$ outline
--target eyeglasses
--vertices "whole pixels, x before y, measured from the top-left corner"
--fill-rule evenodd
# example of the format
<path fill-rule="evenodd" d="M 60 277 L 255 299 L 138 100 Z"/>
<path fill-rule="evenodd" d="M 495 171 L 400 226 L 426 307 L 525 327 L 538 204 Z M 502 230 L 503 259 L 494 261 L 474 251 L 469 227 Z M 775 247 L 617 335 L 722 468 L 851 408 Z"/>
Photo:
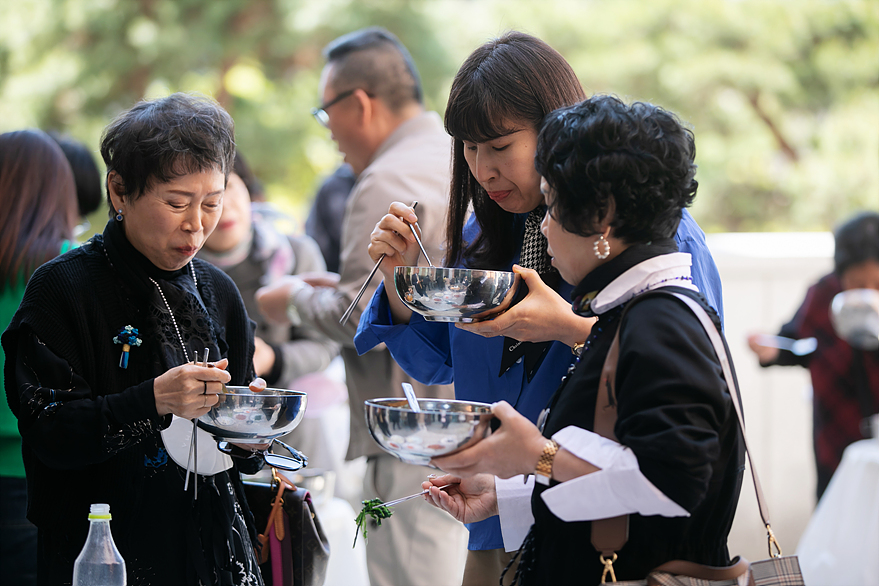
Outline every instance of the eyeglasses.
<path fill-rule="evenodd" d="M 311 114 L 317 121 L 320 124 L 326 128 L 329 128 L 329 117 L 326 110 L 333 105 L 341 101 L 354 94 L 359 88 L 355 88 L 339 94 L 329 102 L 311 110 Z M 365 92 L 369 98 L 373 98 L 375 96 L 369 92 Z"/>
<path fill-rule="evenodd" d="M 244 450 L 226 441 L 218 442 L 218 449 L 222 452 L 234 457 L 242 459 L 248 459 L 253 457 L 257 454 L 262 455 L 268 465 L 284 470 L 295 471 L 307 466 L 308 458 L 303 454 L 280 440 L 274 439 L 270 444 L 279 444 L 291 453 L 292 457 L 283 456 L 271 453 L 271 445 L 266 450 L 254 452 Z"/>

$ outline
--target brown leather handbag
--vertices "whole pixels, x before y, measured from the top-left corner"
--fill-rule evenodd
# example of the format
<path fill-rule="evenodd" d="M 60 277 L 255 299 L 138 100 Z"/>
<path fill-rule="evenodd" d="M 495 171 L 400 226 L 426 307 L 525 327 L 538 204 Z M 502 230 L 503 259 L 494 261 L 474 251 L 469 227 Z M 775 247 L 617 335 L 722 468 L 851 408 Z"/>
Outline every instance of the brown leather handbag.
<path fill-rule="evenodd" d="M 258 551 L 261 572 L 266 586 L 322 586 L 325 581 L 330 552 L 329 543 L 324 533 L 307 489 L 298 488 L 274 468 L 272 485 L 253 482 L 244 482 L 244 492 L 258 528 L 266 527 L 258 537 L 260 544 Z"/>
<path fill-rule="evenodd" d="M 721 364 L 739 423 L 752 474 L 760 514 L 767 531 L 770 558 L 751 563 L 737 556 L 729 567 L 715 567 L 682 560 L 672 560 L 654 569 L 644 580 L 616 582 L 613 570 L 613 561 L 617 559 L 617 553 L 628 540 L 628 515 L 592 521 L 592 544 L 600 554 L 605 569 L 600 583 L 620 586 L 805 586 L 796 555 L 782 557 L 781 548 L 771 529 L 768 509 L 748 445 L 741 408 L 739 391 L 722 338 L 705 310 L 691 298 L 681 294 L 659 289 L 637 296 L 623 312 L 620 322 L 633 304 L 651 295 L 673 295 L 690 308 L 700 321 L 710 339 Z M 615 441 L 614 428 L 617 418 L 617 408 L 614 383 L 619 355 L 620 324 L 603 366 L 595 411 L 594 432 Z"/>

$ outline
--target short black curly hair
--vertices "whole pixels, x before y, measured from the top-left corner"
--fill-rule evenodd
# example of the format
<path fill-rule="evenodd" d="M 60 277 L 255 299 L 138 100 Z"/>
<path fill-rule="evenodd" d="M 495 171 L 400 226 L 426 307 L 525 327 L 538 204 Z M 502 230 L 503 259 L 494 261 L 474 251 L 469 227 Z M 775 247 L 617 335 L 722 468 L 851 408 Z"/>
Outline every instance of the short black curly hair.
<path fill-rule="evenodd" d="M 612 209 L 614 215 L 611 225 L 615 236 L 629 244 L 673 237 L 680 222 L 682 210 L 693 202 L 697 190 L 694 135 L 674 114 L 650 103 L 638 102 L 627 105 L 614 95 L 596 95 L 575 105 L 558 109 L 547 116 L 539 134 L 535 165 L 555 194 L 549 210 L 565 230 L 583 236 L 590 236 L 599 233 L 601 223 Z"/>
<path fill-rule="evenodd" d="M 108 173 L 115 172 L 119 175 L 117 190 L 122 194 L 136 200 L 156 183 L 164 183 L 183 175 L 217 169 L 228 179 L 235 156 L 234 123 L 230 115 L 214 100 L 205 96 L 178 92 L 163 98 L 142 101 L 118 116 L 103 130 L 100 151 Z M 110 217 L 114 214 L 109 190 L 106 198 L 110 206 Z"/>

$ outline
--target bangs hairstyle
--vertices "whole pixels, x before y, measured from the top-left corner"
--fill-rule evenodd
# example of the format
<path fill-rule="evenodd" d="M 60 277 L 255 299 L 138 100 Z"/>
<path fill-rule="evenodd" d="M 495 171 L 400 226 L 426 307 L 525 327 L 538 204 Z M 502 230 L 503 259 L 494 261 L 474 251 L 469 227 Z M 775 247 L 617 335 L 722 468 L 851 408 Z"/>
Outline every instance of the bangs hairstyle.
<path fill-rule="evenodd" d="M 115 185 L 119 194 L 136 200 L 157 183 L 164 183 L 188 174 L 217 170 L 223 173 L 226 178 L 232 168 L 235 152 L 233 120 L 219 104 L 207 97 L 180 93 L 176 93 L 167 97 L 149 101 L 142 101 L 120 115 L 104 130 L 101 142 L 101 154 L 106 165 L 108 174 L 114 171 L 119 175 Z M 106 198 L 110 206 L 110 217 L 114 216 L 109 191 Z"/>
<path fill-rule="evenodd" d="M 510 125 L 524 123 L 537 130 L 545 117 L 555 109 L 578 102 L 586 96 L 575 73 L 560 54 L 540 39 L 520 32 L 510 32 L 479 47 L 464 62 L 453 80 L 444 120 L 446 130 L 454 139 L 450 206 L 447 218 L 446 264 L 451 267 L 463 261 L 469 266 L 484 268 L 501 268 L 510 262 L 518 251 L 514 214 L 505 211 L 491 201 L 470 171 L 464 156 L 463 141 L 481 143 L 507 135 L 513 130 Z M 480 227 L 480 233 L 473 243 L 463 242 L 463 228 L 471 203 Z"/>
<path fill-rule="evenodd" d="M 38 266 L 58 255 L 63 240 L 73 240 L 73 231 L 77 218 L 76 188 L 71 168 L 63 152 L 53 139 L 40 130 L 24 130 L 0 134 L 0 205 L 4 211 L 0 216 L 0 291 L 26 281 Z"/>
<path fill-rule="evenodd" d="M 680 222 L 682 210 L 692 204 L 697 190 L 694 135 L 674 114 L 652 104 L 640 102 L 627 105 L 614 96 L 595 96 L 577 105 L 561 109 L 548 117 L 539 135 L 535 165 L 555 194 L 549 204 L 551 216 L 567 231 L 584 237 L 599 233 L 601 223 L 612 210 L 615 217 L 611 224 L 615 236 L 629 244 L 673 237 Z"/>

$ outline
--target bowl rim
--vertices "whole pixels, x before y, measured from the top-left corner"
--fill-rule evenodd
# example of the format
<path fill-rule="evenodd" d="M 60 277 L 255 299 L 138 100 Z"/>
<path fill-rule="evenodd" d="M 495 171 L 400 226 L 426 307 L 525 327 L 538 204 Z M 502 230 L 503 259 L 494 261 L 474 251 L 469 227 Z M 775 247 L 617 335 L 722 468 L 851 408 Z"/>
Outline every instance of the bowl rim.
<path fill-rule="evenodd" d="M 411 272 L 420 271 L 438 270 L 450 272 L 461 271 L 461 272 L 480 273 L 486 273 L 507 274 L 515 276 L 517 273 L 510 270 L 489 269 L 458 267 L 426 266 L 420 265 L 413 266 L 399 265 L 394 268 L 395 274 L 410 270 Z"/>
<path fill-rule="evenodd" d="M 407 407 L 400 407 L 378 404 L 382 401 L 402 401 L 405 405 L 406 397 L 386 397 L 384 398 L 376 398 L 364 400 L 364 406 L 371 406 L 390 410 L 410 413 L 427 413 L 431 414 L 448 413 L 452 411 L 436 410 L 424 410 L 416 412 Z M 474 401 L 455 399 L 423 398 L 418 398 L 420 406 L 421 401 L 434 401 L 446 403 L 452 403 L 474 405 L 481 406 L 487 408 L 488 412 L 474 412 L 473 415 L 493 415 L 491 408 L 491 404 L 479 401 Z M 464 413 L 462 412 L 453 412 L 456 413 Z"/>
<path fill-rule="evenodd" d="M 307 392 L 288 389 L 272 388 L 267 388 L 262 391 L 251 391 L 248 386 L 232 385 L 225 385 L 223 389 L 232 389 L 247 390 L 247 392 L 220 392 L 216 395 L 228 396 L 257 397 L 287 397 L 296 396 L 307 397 Z"/>

